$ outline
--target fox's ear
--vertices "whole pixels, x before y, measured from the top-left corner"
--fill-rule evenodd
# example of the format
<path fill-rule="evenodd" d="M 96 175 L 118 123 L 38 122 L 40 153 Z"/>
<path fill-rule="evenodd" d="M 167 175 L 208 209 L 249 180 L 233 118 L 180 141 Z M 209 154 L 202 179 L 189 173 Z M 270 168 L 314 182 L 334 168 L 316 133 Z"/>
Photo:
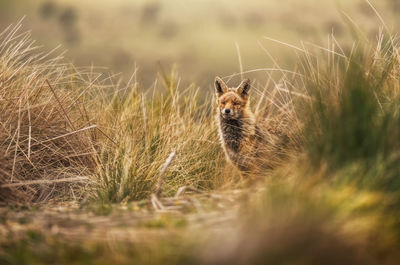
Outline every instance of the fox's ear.
<path fill-rule="evenodd" d="M 228 90 L 228 88 L 224 81 L 219 77 L 217 76 L 215 79 L 215 86 L 218 97 L 219 96 L 227 92 Z"/>
<path fill-rule="evenodd" d="M 248 92 L 250 88 L 250 80 L 248 79 L 244 79 L 238 87 L 237 86 L 236 92 L 241 96 L 245 98 L 249 97 L 248 96 Z"/>

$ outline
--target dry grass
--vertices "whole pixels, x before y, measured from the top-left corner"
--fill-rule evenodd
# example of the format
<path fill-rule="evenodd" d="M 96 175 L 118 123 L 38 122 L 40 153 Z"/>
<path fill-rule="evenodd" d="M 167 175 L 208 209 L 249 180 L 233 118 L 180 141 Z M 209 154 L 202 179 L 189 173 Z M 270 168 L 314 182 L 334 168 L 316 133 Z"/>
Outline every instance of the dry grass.
<path fill-rule="evenodd" d="M 21 204 L 43 202 L 53 199 L 60 200 L 81 199 L 83 193 L 86 199 L 99 199 L 104 202 L 115 202 L 145 199 L 155 192 L 168 196 L 175 194 L 183 186 L 195 189 L 206 190 L 240 185 L 238 172 L 228 165 L 221 150 L 214 117 L 214 92 L 206 93 L 193 86 L 182 89 L 174 72 L 160 75 L 153 87 L 145 92 L 136 81 L 135 74 L 128 84 L 120 82 L 113 76 L 105 78 L 94 73 L 93 69 L 76 69 L 59 56 L 41 53 L 30 38 L 30 33 L 18 33 L 21 25 L 17 25 L 2 32 L 0 43 L 0 122 L 2 129 L 0 133 L 1 146 L 0 164 L 1 202 L 8 204 Z M 257 92 L 263 95 L 255 108 L 264 116 L 265 108 L 260 106 L 267 96 L 270 86 Z M 286 105 L 276 102 L 274 109 L 279 109 L 281 113 L 276 113 L 277 117 L 285 112 Z M 163 165 L 171 153 L 175 153 L 174 159 L 162 170 Z M 157 187 L 157 183 L 162 183 L 162 187 Z"/>
<path fill-rule="evenodd" d="M 0 34 L 0 132 L 0 183 L 1 187 L 0 202 L 18 203 L 43 202 L 55 197 L 61 199 L 67 194 L 77 196 L 82 192 L 76 188 L 75 182 L 88 182 L 88 178 L 95 168 L 94 158 L 89 154 L 93 153 L 93 141 L 89 131 L 93 130 L 80 94 L 87 85 L 71 65 L 65 64 L 61 58 L 39 52 L 30 38 L 30 33 L 19 33 L 20 23 L 14 27 L 10 27 Z"/>
<path fill-rule="evenodd" d="M 131 84 L 112 83 L 113 78 L 102 80 L 69 67 L 69 71 L 51 70 L 64 68 L 51 60 L 42 80 L 34 86 L 24 79 L 41 68 L 28 56 L 16 57 L 6 49 L 0 50 L 4 75 L 21 71 L 21 75 L 1 80 L 1 108 L 8 115 L 1 114 L 1 147 L 8 156 L 0 165 L 2 186 L 1 200 L 8 203 L 16 202 L 47 201 L 50 197 L 69 198 L 71 186 L 56 182 L 88 176 L 92 183 L 84 195 L 105 202 L 118 202 L 128 213 L 109 212 L 109 217 L 98 217 L 78 211 L 77 220 L 87 224 L 84 231 L 79 224 L 69 227 L 70 214 L 52 213 L 46 216 L 59 216 L 62 221 L 53 225 L 51 218 L 36 218 L 36 213 L 26 215 L 39 222 L 31 224 L 43 236 L 18 228 L 24 214 L 11 210 L 0 228 L 8 235 L 13 235 L 13 227 L 29 240 L 5 241 L 0 258 L 11 260 L 71 260 L 81 263 L 88 260 L 98 264 L 123 260 L 127 264 L 143 260 L 147 264 L 263 264 L 267 261 L 276 264 L 397 264 L 399 259 L 400 203 L 399 152 L 400 142 L 399 45 L 396 38 L 386 34 L 379 34 L 377 42 L 370 43 L 361 38 L 357 39 L 353 50 L 344 52 L 332 35 L 329 48 L 294 47 L 301 57 L 294 72 L 283 70 L 277 65 L 274 70 L 281 71 L 282 79 L 264 86 L 254 85 L 252 95 L 255 99 L 252 106 L 256 113 L 278 126 L 284 121 L 282 129 L 306 151 L 269 174 L 266 183 L 239 193 L 225 194 L 212 192 L 183 198 L 165 198 L 153 200 L 156 210 L 177 212 L 185 224 L 183 231 L 160 229 L 142 235 L 148 246 L 124 244 L 120 241 L 136 239 L 137 220 L 142 212 L 152 215 L 153 208 L 149 202 L 124 203 L 149 197 L 154 193 L 169 196 L 184 187 L 196 191 L 234 185 L 238 175 L 225 161 L 218 142 L 211 97 L 202 97 L 195 87 L 181 88 L 174 74 L 161 76 L 155 87 L 144 94 L 133 76 Z M 91 231 L 106 242 L 85 250 L 82 246 Z M 151 220 L 145 225 L 168 228 L 169 218 L 161 222 Z M 78 247 L 69 246 L 62 239 L 72 235 L 78 240 Z M 44 168 L 40 175 L 21 169 L 30 168 Z M 40 88 L 42 92 L 33 98 L 29 92 Z M 114 232 L 116 237 L 110 238 L 103 236 Z M 21 181 L 28 181 L 33 185 L 22 185 Z M 36 123 L 43 117 L 48 117 L 41 123 Z M 53 172 L 65 172 L 62 177 Z M 164 237 L 150 237 L 152 233 Z M 13 43 L 9 50 L 19 46 Z M 58 160 L 49 160 L 49 154 Z M 70 153 L 90 155 L 74 156 Z"/>
<path fill-rule="evenodd" d="M 100 197 L 107 201 L 135 200 L 148 198 L 150 194 L 156 191 L 161 169 L 164 177 L 162 190 L 165 195 L 173 195 L 179 187 L 188 186 L 205 190 L 220 187 L 228 181 L 232 181 L 232 171 L 226 170 L 224 157 L 220 149 L 216 127 L 213 117 L 211 98 L 201 99 L 200 91 L 192 86 L 186 89 L 179 88 L 177 80 L 172 73 L 172 78 L 164 77 L 164 83 L 161 87 L 154 87 L 144 95 L 136 85 L 130 90 L 115 94 L 101 115 L 101 123 L 107 126 L 105 133 L 112 136 L 113 141 L 103 141 L 100 148 L 100 163 L 97 175 L 99 187 Z M 162 168 L 167 159 L 173 151 L 177 154 L 165 170 Z"/>

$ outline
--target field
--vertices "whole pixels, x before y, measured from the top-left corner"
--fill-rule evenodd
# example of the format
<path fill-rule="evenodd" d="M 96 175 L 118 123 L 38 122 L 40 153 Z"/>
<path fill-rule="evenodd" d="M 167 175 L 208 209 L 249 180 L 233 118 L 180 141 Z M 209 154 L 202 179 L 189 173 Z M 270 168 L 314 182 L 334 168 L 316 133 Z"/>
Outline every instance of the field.
<path fill-rule="evenodd" d="M 0 35 L 0 264 L 329 264 L 398 264 L 400 257 L 400 47 L 397 30 L 399 6 L 396 1 L 369 2 L 365 1 L 250 1 L 245 4 L 238 1 L 190 1 L 190 6 L 174 0 L 168 2 L 154 1 L 36 1 L 0 2 L 0 24 L 5 28 Z M 216 107 L 213 80 L 218 74 L 233 87 L 243 76 L 252 78 L 250 95 L 252 111 L 272 124 L 289 123 L 282 127 L 297 145 L 278 166 L 257 175 L 242 174 L 226 161 L 219 139 L 215 117 Z M 52 50 L 60 43 L 70 51 L 63 53 L 63 48 Z"/>
<path fill-rule="evenodd" d="M 349 16 L 363 31 L 368 39 L 374 39 L 379 31 L 379 20 L 369 6 L 364 0 L 349 1 L 345 0 L 304 0 L 270 1 L 250 0 L 244 4 L 240 1 L 218 0 L 191 0 L 184 3 L 178 0 L 160 1 L 138 0 L 134 1 L 116 0 L 83 1 L 73 0 L 15 0 L 0 2 L 0 26 L 4 28 L 25 16 L 23 25 L 26 30 L 31 30 L 34 39 L 49 50 L 61 44 L 60 51 L 67 50 L 66 58 L 77 66 L 95 66 L 104 73 L 122 73 L 123 80 L 128 80 L 134 72 L 138 72 L 137 78 L 145 88 L 151 87 L 156 77 L 156 73 L 163 69 L 168 72 L 171 68 L 176 67 L 183 85 L 197 84 L 208 90 L 216 74 L 226 76 L 240 71 L 236 46 L 239 46 L 244 71 L 274 67 L 274 59 L 284 68 L 292 69 L 296 62 L 294 51 L 264 38 L 267 37 L 298 46 L 314 44 L 326 47 L 329 35 L 333 32 L 343 48 L 351 49 L 352 42 L 348 24 L 343 17 Z M 390 29 L 399 27 L 398 15 L 399 7 L 396 0 L 373 1 Z M 269 76 L 263 71 L 248 74 L 264 86 Z M 265 51 L 271 53 L 272 59 Z"/>

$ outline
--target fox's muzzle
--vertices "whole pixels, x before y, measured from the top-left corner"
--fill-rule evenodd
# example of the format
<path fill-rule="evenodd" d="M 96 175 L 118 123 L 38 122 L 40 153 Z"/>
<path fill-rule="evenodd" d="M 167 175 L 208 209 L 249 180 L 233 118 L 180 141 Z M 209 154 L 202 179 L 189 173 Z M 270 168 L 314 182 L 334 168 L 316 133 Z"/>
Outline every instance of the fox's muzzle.
<path fill-rule="evenodd" d="M 223 114 L 227 115 L 231 113 L 231 110 L 229 108 L 225 108 L 222 110 L 222 114 Z"/>

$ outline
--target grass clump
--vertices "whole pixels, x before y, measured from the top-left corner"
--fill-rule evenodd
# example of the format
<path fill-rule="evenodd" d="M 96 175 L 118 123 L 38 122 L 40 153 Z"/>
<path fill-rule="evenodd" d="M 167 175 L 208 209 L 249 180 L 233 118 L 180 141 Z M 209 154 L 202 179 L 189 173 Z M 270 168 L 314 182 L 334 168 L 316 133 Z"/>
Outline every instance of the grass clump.
<path fill-rule="evenodd" d="M 103 201 L 118 202 L 124 200 L 139 200 L 148 198 L 150 194 L 156 192 L 158 182 L 160 177 L 164 178 L 162 187 L 164 195 L 169 196 L 173 195 L 179 187 L 188 186 L 204 190 L 212 189 L 221 186 L 230 176 L 224 173 L 225 165 L 223 155 L 219 147 L 216 125 L 214 121 L 211 101 L 209 97 L 202 100 L 198 89 L 191 87 L 182 90 L 178 86 L 175 76 L 171 73 L 172 79 L 164 78 L 163 93 L 151 91 L 144 95 L 136 86 L 124 95 L 116 94 L 107 106 L 100 119 L 109 129 L 105 131 L 107 135 L 112 135 L 113 143 L 107 142 L 102 143 L 99 154 L 100 158 L 100 164 L 96 175 L 99 185 L 98 194 Z M 161 177 L 160 172 L 171 152 L 175 154 Z"/>
<path fill-rule="evenodd" d="M 400 98 L 398 87 L 398 71 L 396 66 L 399 64 L 398 45 L 395 40 L 385 41 L 383 34 L 375 48 L 362 48 L 364 44 L 359 42 L 358 47 L 350 55 L 343 57 L 333 56 L 332 63 L 325 68 L 309 63 L 310 68 L 306 71 L 307 77 L 316 77 L 307 79 L 308 89 L 314 100 L 309 106 L 309 114 L 305 122 L 307 126 L 307 153 L 313 165 L 318 168 L 325 167 L 331 172 L 349 167 L 360 169 L 360 174 L 341 178 L 343 180 L 355 183 L 361 187 L 367 188 L 399 190 L 399 182 L 397 177 L 400 173 L 395 165 L 399 163 L 400 131 L 399 108 Z M 310 70 L 318 74 L 318 76 L 307 73 Z"/>
<path fill-rule="evenodd" d="M 8 28 L 0 34 L 0 177 L 0 202 L 24 204 L 34 202 L 43 202 L 55 197 L 62 198 L 73 196 L 80 197 L 81 189 L 72 184 L 86 181 L 96 165 L 91 154 L 93 150 L 93 142 L 89 133 L 90 129 L 89 119 L 85 113 L 85 107 L 82 103 L 83 99 L 80 95 L 87 83 L 83 81 L 79 73 L 75 71 L 71 65 L 62 62 L 61 57 L 52 58 L 50 54 L 39 53 L 30 38 L 30 33 L 19 33 L 20 25 Z"/>

